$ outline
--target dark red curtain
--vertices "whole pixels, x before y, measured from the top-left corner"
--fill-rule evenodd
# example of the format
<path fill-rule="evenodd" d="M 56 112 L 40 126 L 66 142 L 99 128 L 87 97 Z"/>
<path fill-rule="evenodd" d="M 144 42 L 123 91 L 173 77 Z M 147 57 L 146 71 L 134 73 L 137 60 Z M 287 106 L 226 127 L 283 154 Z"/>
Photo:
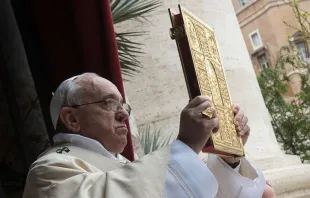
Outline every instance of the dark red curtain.
<path fill-rule="evenodd" d="M 80 74 L 84 72 L 94 72 L 103 77 L 108 79 L 116 85 L 125 100 L 122 77 L 121 73 L 116 40 L 109 0 L 29 0 L 29 6 L 33 22 L 36 30 L 40 38 L 40 42 L 43 49 L 44 58 L 48 67 L 51 72 L 50 76 L 52 80 L 51 87 L 55 90 L 62 81 L 74 75 Z M 132 161 L 134 160 L 133 148 L 130 130 L 128 136 L 128 144 L 122 154 L 128 159 Z M 128 129 L 129 125 L 127 121 Z"/>

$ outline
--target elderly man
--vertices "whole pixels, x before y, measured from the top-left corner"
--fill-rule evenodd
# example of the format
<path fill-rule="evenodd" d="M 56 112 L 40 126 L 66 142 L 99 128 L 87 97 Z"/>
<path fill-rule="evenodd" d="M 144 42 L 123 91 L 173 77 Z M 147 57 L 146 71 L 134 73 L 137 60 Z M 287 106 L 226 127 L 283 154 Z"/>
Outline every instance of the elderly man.
<path fill-rule="evenodd" d="M 217 131 L 219 125 L 216 112 L 208 97 L 200 96 L 193 99 L 184 109 L 181 114 L 178 138 L 171 145 L 154 152 L 134 162 L 130 163 L 120 155 L 127 143 L 127 129 L 124 122 L 129 116 L 129 110 L 116 86 L 109 81 L 95 74 L 86 73 L 66 80 L 58 87 L 51 102 L 51 117 L 57 133 L 54 137 L 55 146 L 41 154 L 31 167 L 27 179 L 23 198 L 70 198 L 74 197 L 83 198 L 91 197 L 98 198 L 117 198 L 130 197 L 135 198 L 158 197 L 178 198 L 183 197 L 211 198 L 216 197 L 246 197 L 257 198 L 262 196 L 266 183 L 261 171 L 255 168 L 245 159 L 238 159 L 222 158 L 209 154 L 207 167 L 197 155 L 201 151 L 212 133 Z M 245 143 L 250 131 L 247 125 L 247 119 L 237 106 L 235 110 L 236 126 Z M 204 116 L 201 112 L 210 106 L 213 110 L 213 117 Z"/>

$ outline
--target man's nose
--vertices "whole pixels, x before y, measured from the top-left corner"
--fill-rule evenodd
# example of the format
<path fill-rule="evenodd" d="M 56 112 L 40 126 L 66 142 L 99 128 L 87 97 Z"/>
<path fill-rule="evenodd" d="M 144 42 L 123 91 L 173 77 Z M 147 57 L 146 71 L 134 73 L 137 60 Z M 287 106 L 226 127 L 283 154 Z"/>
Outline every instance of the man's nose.
<path fill-rule="evenodd" d="M 117 112 L 116 115 L 116 120 L 121 121 L 119 122 L 123 122 L 129 118 L 129 115 L 127 111 L 123 108 Z"/>

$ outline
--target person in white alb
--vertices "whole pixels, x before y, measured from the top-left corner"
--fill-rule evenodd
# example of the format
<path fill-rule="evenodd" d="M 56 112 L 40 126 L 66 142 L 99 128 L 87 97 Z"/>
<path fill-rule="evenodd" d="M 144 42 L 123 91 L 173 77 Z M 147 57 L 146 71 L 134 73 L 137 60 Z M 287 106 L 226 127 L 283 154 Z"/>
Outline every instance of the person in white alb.
<path fill-rule="evenodd" d="M 123 99 L 116 86 L 109 81 L 93 73 L 85 73 L 66 80 L 60 84 L 53 97 L 50 108 L 52 121 L 57 132 L 53 139 L 54 146 L 40 155 L 30 168 L 27 179 L 23 197 L 28 198 L 139 198 L 157 197 L 176 198 L 238 198 L 257 198 L 262 197 L 266 184 L 265 179 L 262 172 L 245 159 L 222 158 L 215 155 L 209 155 L 207 165 L 197 156 L 208 140 L 212 131 L 216 133 L 219 125 L 216 112 L 212 106 L 209 98 L 205 96 L 199 96 L 190 101 L 181 113 L 179 133 L 178 138 L 169 146 L 162 148 L 131 163 L 120 154 L 127 143 L 127 128 L 124 121 L 129 117 L 130 110 L 127 105 L 123 103 Z M 247 124 L 247 119 L 236 105 L 234 110 L 236 122 L 236 128 L 245 143 L 249 135 L 250 130 Z M 212 108 L 213 113 L 212 117 L 204 116 L 201 112 L 207 108 Z"/>

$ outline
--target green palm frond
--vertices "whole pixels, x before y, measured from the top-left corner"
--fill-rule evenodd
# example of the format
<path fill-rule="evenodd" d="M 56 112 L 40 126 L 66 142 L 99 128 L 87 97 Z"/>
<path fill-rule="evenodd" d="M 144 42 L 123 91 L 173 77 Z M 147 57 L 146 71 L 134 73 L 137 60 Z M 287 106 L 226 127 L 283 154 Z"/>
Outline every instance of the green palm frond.
<path fill-rule="evenodd" d="M 161 2 L 158 0 L 111 0 L 111 7 L 113 19 L 114 24 L 116 24 L 127 20 L 146 17 L 144 15 L 154 10 L 160 6 Z"/>
<path fill-rule="evenodd" d="M 139 128 L 138 135 L 139 133 L 139 138 L 145 154 L 146 155 L 152 152 L 168 145 L 172 143 L 172 142 L 175 138 L 173 133 L 172 133 L 169 135 L 163 135 L 161 130 L 159 129 L 155 129 L 153 130 L 152 131 L 150 126 L 146 126 L 148 127 Z"/>
<path fill-rule="evenodd" d="M 139 62 L 139 57 L 143 54 L 142 49 L 143 44 L 136 42 L 130 41 L 134 37 L 145 35 L 146 32 L 138 32 L 116 33 L 116 38 L 117 42 L 121 68 L 123 75 L 131 77 L 138 73 L 142 69 L 142 65 L 140 61 Z M 110 0 L 110 2 L 113 19 L 114 24 L 133 19 L 140 20 L 138 19 L 143 19 L 147 21 L 145 15 L 150 12 L 154 10 L 161 5 L 160 0 Z M 125 77 L 124 80 L 128 80 Z"/>
<path fill-rule="evenodd" d="M 122 72 L 124 75 L 132 77 L 136 72 L 137 74 L 142 67 L 142 66 L 139 60 L 138 59 L 141 54 L 142 54 L 141 49 L 142 44 L 130 41 L 127 37 L 137 36 L 141 35 L 141 33 L 132 32 L 130 33 L 126 33 L 116 34 L 116 38 L 118 46 L 119 55 Z"/>

